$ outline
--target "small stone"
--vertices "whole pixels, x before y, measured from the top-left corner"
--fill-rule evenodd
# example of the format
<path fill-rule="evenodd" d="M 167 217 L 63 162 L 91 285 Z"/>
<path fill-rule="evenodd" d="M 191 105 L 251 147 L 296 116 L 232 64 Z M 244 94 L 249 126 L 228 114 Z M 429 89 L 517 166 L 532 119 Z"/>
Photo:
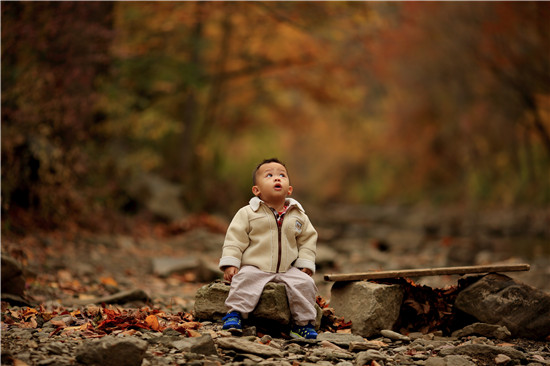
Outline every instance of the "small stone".
<path fill-rule="evenodd" d="M 63 354 L 63 352 L 66 347 L 62 343 L 58 342 L 53 342 L 46 346 L 46 350 L 50 353 L 54 354 L 59 355 Z"/>
<path fill-rule="evenodd" d="M 323 360 L 329 361 L 333 362 L 342 359 L 352 360 L 356 357 L 354 355 L 346 351 L 342 350 L 341 351 L 332 349 L 324 348 L 317 348 L 313 350 L 312 356 L 321 358 Z"/>
<path fill-rule="evenodd" d="M 495 358 L 495 363 L 500 365 L 501 364 L 506 364 L 511 361 L 511 358 L 509 356 L 502 354 L 498 354 Z"/>
<path fill-rule="evenodd" d="M 255 338 L 257 335 L 257 330 L 256 326 L 248 326 L 244 328 L 240 334 L 244 337 L 251 337 Z M 234 332 L 234 330 L 233 329 L 229 331 L 233 334 Z M 235 334 L 239 334 L 238 330 Z"/>
<path fill-rule="evenodd" d="M 376 350 L 366 350 L 368 351 L 361 352 L 357 355 L 356 360 L 356 364 L 359 365 L 364 365 L 369 363 L 373 361 L 383 361 L 387 359 L 387 357 L 382 353 Z"/>
<path fill-rule="evenodd" d="M 409 341 L 410 341 L 410 338 L 399 333 L 395 332 L 391 330 L 383 329 L 385 330 L 381 330 L 380 333 L 381 335 L 388 338 L 392 340 Z"/>
<path fill-rule="evenodd" d="M 168 336 L 174 336 L 178 337 L 183 335 L 179 332 L 171 328 L 166 328 L 162 333 L 163 335 Z"/>
<path fill-rule="evenodd" d="M 335 333 L 323 332 L 318 335 L 317 340 L 322 341 L 327 341 L 332 343 L 340 347 L 344 348 L 348 348 L 352 342 L 359 343 L 365 343 L 364 338 L 358 335 L 349 334 L 341 333 Z"/>
<path fill-rule="evenodd" d="M 46 358 L 41 360 L 36 363 L 37 366 L 68 366 L 72 364 L 71 360 L 57 356 L 55 356 L 51 358 Z"/>
<path fill-rule="evenodd" d="M 445 358 L 439 357 L 431 357 L 427 359 L 425 363 L 425 366 L 446 366 L 447 364 L 445 360 Z"/>
<path fill-rule="evenodd" d="M 196 353 L 206 355 L 217 355 L 217 350 L 210 334 L 199 337 L 186 338 L 179 340 L 177 340 L 171 343 L 172 346 L 180 351 L 184 351 Z"/>
<path fill-rule="evenodd" d="M 240 338 L 232 337 L 226 338 L 219 338 L 215 340 L 218 346 L 224 349 L 234 350 L 238 352 L 255 354 L 264 357 L 282 357 L 282 352 L 272 347 Z"/>
<path fill-rule="evenodd" d="M 351 342 L 349 346 L 349 350 L 355 352 L 360 351 L 364 351 L 369 349 L 373 349 L 377 350 L 382 348 L 387 347 L 387 344 L 383 342 L 379 341 L 364 341 L 362 342 Z"/>
<path fill-rule="evenodd" d="M 338 366 L 353 366 L 353 363 L 352 363 L 348 361 L 343 361 L 339 362 L 335 365 Z"/>
<path fill-rule="evenodd" d="M 510 331 L 504 326 L 492 324 L 480 323 L 478 322 L 467 326 L 460 330 L 455 331 L 452 335 L 459 338 L 468 336 L 473 335 L 479 335 L 487 337 L 495 338 L 501 340 L 508 339 L 511 335 Z"/>
<path fill-rule="evenodd" d="M 265 344 L 269 344 L 273 339 L 270 335 L 265 335 L 260 339 L 261 343 Z"/>
<path fill-rule="evenodd" d="M 516 360 L 522 360 L 526 358 L 524 353 L 515 349 L 511 347 L 500 347 L 487 345 L 477 344 L 466 344 L 455 347 L 441 349 L 439 353 L 440 356 L 457 355 L 465 355 L 473 357 L 480 355 L 493 358 L 500 354 L 504 354 Z"/>
<path fill-rule="evenodd" d="M 321 341 L 320 344 L 321 346 L 327 348 L 340 351 L 344 351 L 342 348 L 328 341 L 324 340 L 325 341 Z"/>

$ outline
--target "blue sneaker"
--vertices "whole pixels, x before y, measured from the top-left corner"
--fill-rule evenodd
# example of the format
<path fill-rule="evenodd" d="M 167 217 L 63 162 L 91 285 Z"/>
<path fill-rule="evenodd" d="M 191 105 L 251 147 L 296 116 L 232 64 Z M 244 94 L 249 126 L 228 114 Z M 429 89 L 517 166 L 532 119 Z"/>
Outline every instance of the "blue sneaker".
<path fill-rule="evenodd" d="M 233 333 L 233 332 L 238 333 L 242 332 L 242 324 L 241 315 L 237 312 L 232 312 L 225 315 L 222 319 L 224 322 L 222 329 L 227 330 L 228 330 Z"/>
<path fill-rule="evenodd" d="M 290 336 L 293 338 L 295 338 L 316 339 L 318 334 L 315 330 L 314 326 L 310 324 L 309 324 L 305 326 L 300 326 L 296 325 L 291 329 Z"/>

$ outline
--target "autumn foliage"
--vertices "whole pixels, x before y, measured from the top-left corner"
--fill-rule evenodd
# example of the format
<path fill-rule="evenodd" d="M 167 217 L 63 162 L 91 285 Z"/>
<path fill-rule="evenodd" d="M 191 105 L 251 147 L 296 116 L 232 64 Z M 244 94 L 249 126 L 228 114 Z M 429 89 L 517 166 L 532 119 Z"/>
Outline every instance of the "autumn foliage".
<path fill-rule="evenodd" d="M 68 217 L 90 226 L 101 212 L 135 212 L 127 187 L 132 178 L 152 172 L 182 187 L 181 201 L 189 211 L 232 212 L 250 196 L 250 170 L 263 158 L 277 156 L 288 163 L 297 197 L 313 202 L 393 203 L 464 203 L 474 205 L 544 205 L 550 203 L 550 56 L 549 3 L 541 2 L 255 2 L 8 2 L 2 3 L 2 218 L 5 229 L 12 230 L 38 224 L 46 228 L 65 223 Z"/>
<path fill-rule="evenodd" d="M 87 338 L 98 338 L 111 334 L 133 335 L 138 331 L 146 330 L 160 332 L 169 327 L 187 337 L 198 337 L 202 335 L 196 330 L 201 327 L 201 323 L 194 321 L 192 315 L 187 313 L 169 314 L 159 310 L 147 308 L 133 309 L 122 309 L 110 306 L 88 306 L 82 309 L 70 310 L 61 307 L 52 309 L 47 309 L 42 305 L 36 308 L 24 307 L 18 309 L 2 308 L 4 315 L 3 323 L 10 325 L 16 325 L 21 328 L 41 328 L 44 323 L 49 321 L 56 328 L 49 336 L 59 333 L 69 334 L 76 333 Z"/>

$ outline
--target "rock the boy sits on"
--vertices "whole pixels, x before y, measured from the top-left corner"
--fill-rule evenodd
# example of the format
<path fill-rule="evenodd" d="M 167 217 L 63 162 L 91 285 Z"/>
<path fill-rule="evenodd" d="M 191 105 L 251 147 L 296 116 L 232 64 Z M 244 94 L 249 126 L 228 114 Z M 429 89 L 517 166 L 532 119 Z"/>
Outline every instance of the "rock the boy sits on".
<path fill-rule="evenodd" d="M 224 279 L 231 282 L 231 288 L 225 303 L 229 310 L 224 319 L 223 328 L 238 333 L 242 328 L 241 320 L 249 315 L 257 305 L 265 285 L 269 282 L 283 283 L 286 288 L 291 314 L 294 322 L 290 335 L 295 338 L 308 338 L 312 339 L 317 337 L 314 326 L 317 314 L 315 304 L 317 289 L 314 281 L 311 277 L 315 271 L 315 262 L 317 233 L 300 203 L 289 197 L 293 192 L 286 166 L 277 159 L 268 159 L 259 164 L 253 172 L 253 184 L 252 191 L 254 195 L 249 204 L 238 211 L 229 226 L 225 239 L 219 266 L 224 273 Z"/>

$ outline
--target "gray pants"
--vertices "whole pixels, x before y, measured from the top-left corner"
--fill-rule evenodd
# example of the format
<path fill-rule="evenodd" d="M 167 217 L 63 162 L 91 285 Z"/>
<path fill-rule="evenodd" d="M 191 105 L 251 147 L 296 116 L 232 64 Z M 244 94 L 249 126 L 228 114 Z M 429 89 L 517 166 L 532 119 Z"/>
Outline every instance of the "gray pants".
<path fill-rule="evenodd" d="M 316 301 L 317 288 L 314 281 L 309 275 L 294 267 L 290 268 L 287 272 L 277 273 L 264 272 L 253 266 L 243 266 L 239 271 L 232 279 L 230 292 L 224 304 L 229 308 L 229 312 L 236 311 L 240 313 L 245 318 L 253 311 L 257 304 L 263 291 L 265 285 L 269 282 L 284 283 L 288 299 L 291 314 L 295 324 L 302 326 L 310 323 L 315 324 L 317 313 L 315 305 Z"/>

